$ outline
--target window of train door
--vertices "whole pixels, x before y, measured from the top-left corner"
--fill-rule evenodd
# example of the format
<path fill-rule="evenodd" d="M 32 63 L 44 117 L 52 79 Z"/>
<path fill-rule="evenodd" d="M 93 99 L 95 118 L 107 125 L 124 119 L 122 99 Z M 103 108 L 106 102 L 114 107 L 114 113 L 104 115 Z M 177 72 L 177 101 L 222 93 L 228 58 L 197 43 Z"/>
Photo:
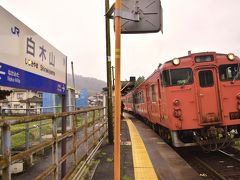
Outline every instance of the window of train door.
<path fill-rule="evenodd" d="M 160 87 L 161 89 L 160 85 L 160 81 L 158 78 L 157 82 L 158 92 L 158 111 L 160 115 L 161 103 L 161 96 Z"/>
<path fill-rule="evenodd" d="M 199 104 L 201 120 L 201 124 L 208 123 L 215 123 L 220 121 L 219 101 L 217 87 L 216 89 L 217 83 L 216 69 L 205 69 L 203 70 L 198 70 L 199 83 L 198 90 Z"/>
<path fill-rule="evenodd" d="M 160 101 L 161 98 L 160 85 L 160 80 L 158 78 L 157 82 L 158 90 L 158 95 Z"/>

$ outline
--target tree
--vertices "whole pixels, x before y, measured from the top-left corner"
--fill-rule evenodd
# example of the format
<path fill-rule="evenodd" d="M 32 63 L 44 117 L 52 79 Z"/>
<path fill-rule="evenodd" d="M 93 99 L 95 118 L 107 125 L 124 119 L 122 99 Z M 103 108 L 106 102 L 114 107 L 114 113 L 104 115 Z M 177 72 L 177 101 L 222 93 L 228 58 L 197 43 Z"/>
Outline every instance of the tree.
<path fill-rule="evenodd" d="M 134 87 L 136 88 L 138 86 L 143 82 L 145 81 L 145 77 L 143 76 L 139 76 L 135 83 Z"/>

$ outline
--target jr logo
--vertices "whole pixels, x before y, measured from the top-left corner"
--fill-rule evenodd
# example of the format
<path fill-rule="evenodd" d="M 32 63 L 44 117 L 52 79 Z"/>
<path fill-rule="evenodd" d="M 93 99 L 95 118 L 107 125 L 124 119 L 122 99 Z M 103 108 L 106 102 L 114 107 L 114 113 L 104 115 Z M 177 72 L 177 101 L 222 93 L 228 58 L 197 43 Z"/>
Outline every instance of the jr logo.
<path fill-rule="evenodd" d="M 15 27 L 11 27 L 11 30 L 12 34 L 17 35 L 19 38 L 20 31 L 18 27 L 14 26 Z"/>

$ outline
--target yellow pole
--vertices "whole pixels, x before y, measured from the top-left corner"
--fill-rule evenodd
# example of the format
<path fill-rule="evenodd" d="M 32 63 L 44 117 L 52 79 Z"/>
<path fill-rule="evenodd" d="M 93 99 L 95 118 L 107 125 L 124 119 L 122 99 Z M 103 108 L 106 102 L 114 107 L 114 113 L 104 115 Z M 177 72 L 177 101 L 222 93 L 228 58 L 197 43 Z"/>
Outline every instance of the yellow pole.
<path fill-rule="evenodd" d="M 120 77 L 120 73 L 121 67 L 120 69 L 121 62 L 120 64 L 121 54 L 121 18 L 119 14 L 120 10 L 121 10 L 121 0 L 116 0 L 115 3 L 115 12 L 119 12 L 115 14 L 115 40 L 116 38 L 115 45 L 115 89 L 114 116 L 114 180 L 120 180 L 120 127 L 121 103 L 121 95 L 120 88 L 121 84 Z"/>

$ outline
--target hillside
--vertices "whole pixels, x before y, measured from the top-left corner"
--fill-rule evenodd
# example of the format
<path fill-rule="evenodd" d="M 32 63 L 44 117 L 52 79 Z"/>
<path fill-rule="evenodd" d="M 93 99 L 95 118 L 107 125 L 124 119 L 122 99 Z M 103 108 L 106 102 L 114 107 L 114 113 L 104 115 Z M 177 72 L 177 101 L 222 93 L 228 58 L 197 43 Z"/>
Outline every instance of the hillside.
<path fill-rule="evenodd" d="M 85 88 L 88 90 L 90 96 L 93 95 L 94 95 L 98 92 L 101 92 L 103 88 L 107 86 L 105 81 L 99 80 L 95 78 L 88 77 L 84 77 L 80 75 L 75 75 L 75 77 L 76 89 L 79 90 Z M 71 86 L 72 86 L 73 82 L 72 84 L 72 75 L 68 74 L 68 85 Z"/>

